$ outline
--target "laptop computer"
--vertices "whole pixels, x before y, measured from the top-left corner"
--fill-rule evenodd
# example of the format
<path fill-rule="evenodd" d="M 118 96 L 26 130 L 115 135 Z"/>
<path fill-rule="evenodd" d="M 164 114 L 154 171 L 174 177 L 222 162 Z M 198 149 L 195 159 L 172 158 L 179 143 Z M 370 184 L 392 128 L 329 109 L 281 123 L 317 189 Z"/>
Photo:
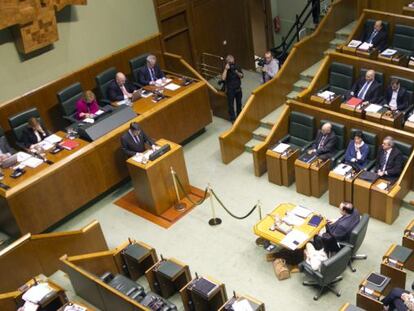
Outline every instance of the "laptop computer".
<path fill-rule="evenodd" d="M 5 169 L 13 166 L 17 164 L 18 163 L 17 158 L 17 154 L 13 154 L 15 155 L 12 155 L 3 161 L 1 163 L 1 168 Z"/>

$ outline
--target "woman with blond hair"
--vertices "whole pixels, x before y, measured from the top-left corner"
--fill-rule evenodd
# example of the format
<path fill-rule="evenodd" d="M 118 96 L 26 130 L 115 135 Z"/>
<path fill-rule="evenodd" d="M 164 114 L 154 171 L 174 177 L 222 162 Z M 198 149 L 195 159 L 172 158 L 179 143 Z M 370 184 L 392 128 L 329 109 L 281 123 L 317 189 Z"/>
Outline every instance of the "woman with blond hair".
<path fill-rule="evenodd" d="M 76 117 L 78 120 L 82 120 L 86 118 L 93 118 L 96 112 L 100 109 L 94 93 L 92 91 L 88 90 L 86 91 L 85 91 L 83 96 L 76 104 Z"/>

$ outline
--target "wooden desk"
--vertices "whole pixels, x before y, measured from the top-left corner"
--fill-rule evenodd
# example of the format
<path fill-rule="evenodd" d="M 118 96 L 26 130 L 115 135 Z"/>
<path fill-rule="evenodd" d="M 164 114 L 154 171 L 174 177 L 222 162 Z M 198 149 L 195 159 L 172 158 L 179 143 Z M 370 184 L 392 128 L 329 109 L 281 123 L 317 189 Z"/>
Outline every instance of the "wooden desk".
<path fill-rule="evenodd" d="M 370 216 L 376 219 L 380 220 L 389 224 L 391 224 L 398 218 L 399 214 L 399 207 L 395 206 L 392 204 L 388 204 L 388 195 L 392 189 L 393 186 L 389 186 L 388 185 L 389 189 L 382 190 L 377 186 L 385 184 L 389 185 L 389 182 L 383 179 L 379 179 L 371 186 L 370 197 L 370 213 L 369 211 Z"/>
<path fill-rule="evenodd" d="M 414 122 L 412 122 L 408 120 L 407 120 L 404 125 L 404 130 L 408 132 L 414 133 Z"/>
<path fill-rule="evenodd" d="M 300 160 L 301 159 L 296 159 L 294 163 L 295 165 L 295 170 L 296 190 L 297 192 L 305 195 L 310 196 L 312 195 L 311 184 L 311 177 L 310 168 L 312 163 L 306 163 Z"/>
<path fill-rule="evenodd" d="M 338 111 L 339 109 L 339 107 L 342 101 L 342 96 L 338 95 L 336 95 L 333 99 L 329 100 L 325 99 L 321 97 L 316 94 L 315 94 L 311 96 L 311 100 L 315 105 L 325 109 L 333 110 Z"/>
<path fill-rule="evenodd" d="M 346 303 L 338 310 L 341 311 L 367 311 L 365 310 L 360 308 L 350 304 L 351 303 Z"/>
<path fill-rule="evenodd" d="M 353 190 L 353 203 L 357 208 L 361 215 L 365 213 L 370 214 L 370 196 L 372 183 L 359 178 L 354 179 Z"/>
<path fill-rule="evenodd" d="M 171 166 L 181 181 L 186 193 L 190 192 L 190 186 L 182 146 L 163 139 L 157 141 L 157 145 L 161 146 L 169 144 L 172 149 L 157 159 L 149 162 L 145 164 L 139 163 L 132 158 L 127 159 L 127 165 L 134 189 L 135 195 L 139 206 L 149 212 L 156 215 L 160 215 L 175 204 L 177 200 L 173 179 L 171 173 Z M 180 192 L 180 199 L 186 195 Z"/>
<path fill-rule="evenodd" d="M 379 61 L 395 65 L 407 67 L 408 63 L 408 59 L 405 55 L 397 53 L 390 57 L 383 56 L 380 54 L 378 55 L 378 59 Z"/>
<path fill-rule="evenodd" d="M 381 108 L 379 111 L 375 112 L 365 112 L 365 119 L 372 122 L 380 124 L 383 114 L 388 110 L 385 108 Z"/>
<path fill-rule="evenodd" d="M 414 8 L 408 6 L 404 6 L 403 9 L 403 13 L 404 15 L 413 16 L 414 18 Z"/>
<path fill-rule="evenodd" d="M 288 187 L 294 182 L 295 178 L 295 169 L 294 163 L 300 154 L 300 150 L 294 150 L 290 149 L 286 154 L 280 154 L 269 149 L 266 153 L 266 157 L 268 172 L 268 177 L 269 181 L 278 185 L 282 185 Z"/>
<path fill-rule="evenodd" d="M 390 262 L 390 257 L 393 252 L 397 246 L 396 244 L 392 244 L 383 257 L 381 264 L 381 274 L 382 274 L 391 278 L 391 288 L 397 287 L 402 288 L 406 288 L 406 283 L 407 273 L 403 270 L 410 268 L 409 270 L 413 269 L 414 256 L 412 255 L 404 262 L 397 261 L 396 263 Z"/>
<path fill-rule="evenodd" d="M 52 165 L 39 167 L 37 171 L 32 174 L 27 173 L 16 180 L 3 179 L 3 183 L 11 182 L 12 188 L 6 191 L 0 188 L 0 229 L 9 235 L 18 236 L 29 232 L 34 233 L 39 233 L 44 231 L 89 202 L 129 177 L 124 155 L 120 147 L 120 136 L 129 129 L 129 124 L 125 124 L 103 136 L 91 143 L 83 142 L 81 146 L 70 152 L 63 151 L 55 156 L 63 158 Z M 212 120 L 207 86 L 204 82 L 196 81 L 178 92 L 175 96 L 163 100 L 131 121 L 138 122 L 148 135 L 156 139 L 164 138 L 177 143 L 181 143 L 203 130 Z"/>
<path fill-rule="evenodd" d="M 412 60 L 410 60 L 408 64 L 408 68 L 413 69 L 414 69 L 414 61 Z"/>
<path fill-rule="evenodd" d="M 327 191 L 328 187 L 328 178 L 329 172 L 331 168 L 331 162 L 329 159 L 324 161 L 318 159 L 312 163 L 310 167 L 311 181 L 311 192 L 312 196 L 319 198 Z"/>
<path fill-rule="evenodd" d="M 345 102 L 340 105 L 340 112 L 347 115 L 352 116 L 354 116 L 355 106 L 349 105 Z"/>
<path fill-rule="evenodd" d="M 351 47 L 347 46 L 349 45 L 344 45 L 342 48 L 342 52 L 349 55 L 356 55 L 357 48 Z"/>
<path fill-rule="evenodd" d="M 243 300 L 247 300 L 251 307 L 253 311 L 265 311 L 265 307 L 264 303 L 259 301 L 256 299 L 246 295 L 239 295 L 235 294 L 237 295 L 232 297 L 219 309 L 219 311 L 223 311 L 230 310 L 231 307 L 235 302 Z"/>
<path fill-rule="evenodd" d="M 390 111 L 387 111 L 382 115 L 381 120 L 381 124 L 383 124 L 386 126 L 392 127 L 394 128 L 401 129 L 403 125 L 404 118 L 404 114 L 400 111 L 392 113 L 394 112 Z"/>
<path fill-rule="evenodd" d="M 378 50 L 374 49 L 366 50 L 357 49 L 356 52 L 356 56 L 364 58 L 373 59 L 377 59 L 378 55 Z"/>
<path fill-rule="evenodd" d="M 345 201 L 348 202 L 353 202 L 353 185 L 354 181 L 360 173 L 354 173 L 351 175 L 344 176 L 336 173 L 333 170 L 329 172 L 328 182 L 329 194 L 329 203 L 334 206 L 339 207 L 340 204 Z"/>
<path fill-rule="evenodd" d="M 362 289 L 368 285 L 367 279 L 368 275 L 360 284 L 356 299 L 356 305 L 361 308 L 365 310 L 374 311 L 383 311 L 384 307 L 381 299 L 389 293 L 392 288 L 390 284 L 390 280 L 388 277 L 387 281 L 388 283 L 382 291 L 374 291 L 373 295 L 367 295 Z"/>
<path fill-rule="evenodd" d="M 407 226 L 404 231 L 404 234 L 402 240 L 402 244 L 403 246 L 411 249 L 414 250 L 414 237 L 412 234 L 414 226 L 414 220 L 412 220 Z"/>
<path fill-rule="evenodd" d="M 287 212 L 292 210 L 297 206 L 290 203 L 284 203 L 279 205 L 268 215 L 256 224 L 253 229 L 255 234 L 277 245 L 282 246 L 281 242 L 285 236 L 282 232 L 275 230 L 274 231 L 270 230 L 271 227 L 274 223 L 274 217 L 279 216 L 282 220 Z M 320 231 L 327 223 L 324 217 L 318 227 L 315 227 L 308 225 L 308 221 L 312 218 L 313 215 L 317 215 L 317 213 L 312 213 L 307 217 L 302 225 L 294 227 L 294 229 L 301 231 L 309 236 L 309 239 L 308 239 L 298 246 L 298 248 L 302 248 L 316 235 L 320 232 Z"/>

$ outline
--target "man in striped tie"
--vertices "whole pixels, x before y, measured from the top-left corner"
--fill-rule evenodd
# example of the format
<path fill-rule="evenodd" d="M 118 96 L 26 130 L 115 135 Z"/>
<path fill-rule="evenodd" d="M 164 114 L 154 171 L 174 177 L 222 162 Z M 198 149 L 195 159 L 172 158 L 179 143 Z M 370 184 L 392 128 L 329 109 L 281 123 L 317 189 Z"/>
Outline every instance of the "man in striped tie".
<path fill-rule="evenodd" d="M 373 26 L 366 29 L 365 30 L 360 41 L 372 44 L 373 48 L 378 49 L 380 52 L 386 49 L 387 45 L 387 33 L 385 29 L 384 30 L 384 25 L 382 21 L 378 19 Z"/>
<path fill-rule="evenodd" d="M 352 88 L 350 94 L 351 97 L 356 97 L 364 101 L 367 101 L 371 103 L 378 103 L 381 99 L 381 85 L 375 80 L 376 74 L 374 70 L 368 70 L 365 75 L 359 78 Z"/>
<path fill-rule="evenodd" d="M 147 62 L 148 63 L 139 70 L 139 83 L 143 86 L 150 85 L 154 85 L 157 80 L 165 77 L 165 75 L 157 63 L 157 59 L 155 55 L 149 55 L 146 60 Z"/>

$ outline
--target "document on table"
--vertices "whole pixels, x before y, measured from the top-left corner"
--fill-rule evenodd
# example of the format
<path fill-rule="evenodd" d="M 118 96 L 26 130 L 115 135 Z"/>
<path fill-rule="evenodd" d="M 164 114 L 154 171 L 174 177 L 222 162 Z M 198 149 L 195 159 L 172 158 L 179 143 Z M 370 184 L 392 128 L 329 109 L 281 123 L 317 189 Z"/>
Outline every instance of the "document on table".
<path fill-rule="evenodd" d="M 301 231 L 297 230 L 293 230 L 290 232 L 282 239 L 281 244 L 286 247 L 292 250 L 296 250 L 299 245 L 300 245 L 309 238 L 309 236 Z"/>
<path fill-rule="evenodd" d="M 327 90 L 319 93 L 317 93 L 318 97 L 320 97 L 326 100 L 329 100 L 333 98 L 336 94 L 333 92 Z"/>
<path fill-rule="evenodd" d="M 26 160 L 22 162 L 22 164 L 31 168 L 35 168 L 42 164 L 43 162 L 43 160 L 35 157 L 31 157 Z"/>
<path fill-rule="evenodd" d="M 391 49 L 388 49 L 384 50 L 381 54 L 381 55 L 386 57 L 390 57 L 397 53 L 397 50 Z"/>
<path fill-rule="evenodd" d="M 38 143 L 37 142 L 37 146 L 39 146 L 44 150 L 49 150 L 53 148 L 54 146 L 54 144 L 44 140 L 42 141 Z"/>
<path fill-rule="evenodd" d="M 174 83 L 169 83 L 169 84 L 165 86 L 165 89 L 172 91 L 174 91 L 180 88 L 181 86 Z"/>
<path fill-rule="evenodd" d="M 383 106 L 375 104 L 370 104 L 366 109 L 365 107 L 365 111 L 368 112 L 376 113 L 377 112 L 383 108 Z"/>
<path fill-rule="evenodd" d="M 117 104 L 119 106 L 123 105 L 127 105 L 131 104 L 131 100 L 129 99 L 123 99 L 125 100 L 118 101 Z M 86 122 L 88 121 L 85 121 L 85 118 L 84 121 Z"/>
<path fill-rule="evenodd" d="M 368 51 L 373 45 L 369 43 L 365 42 L 359 46 L 358 45 L 358 49 L 365 51 Z"/>
<path fill-rule="evenodd" d="M 232 309 L 235 311 L 254 311 L 254 310 L 250 304 L 246 299 L 242 299 L 242 300 L 234 302 L 232 306 Z"/>
<path fill-rule="evenodd" d="M 86 123 L 93 124 L 94 123 L 94 119 L 92 118 L 84 118 L 82 121 Z"/>
<path fill-rule="evenodd" d="M 23 311 L 35 311 L 39 309 L 39 305 L 37 304 L 35 304 L 29 301 L 26 301 L 24 304 L 22 309 L 17 309 L 20 311 L 20 310 Z"/>
<path fill-rule="evenodd" d="M 360 46 L 362 42 L 358 40 L 352 40 L 348 45 L 348 47 L 355 48 L 359 46 L 359 44 Z"/>
<path fill-rule="evenodd" d="M 29 289 L 23 294 L 22 298 L 24 301 L 28 301 L 34 303 L 38 303 L 47 295 L 54 291 L 47 283 L 40 283 L 40 284 L 33 286 Z"/>
<path fill-rule="evenodd" d="M 62 139 L 59 135 L 53 134 L 49 136 L 44 139 L 44 141 L 49 143 L 51 144 L 55 144 L 63 140 Z"/>
<path fill-rule="evenodd" d="M 31 157 L 31 155 L 25 152 L 21 152 L 23 151 L 17 153 L 17 161 L 19 162 L 23 162 Z"/>
<path fill-rule="evenodd" d="M 86 308 L 81 306 L 74 303 L 74 304 L 66 306 L 63 311 L 84 311 L 88 310 Z"/>
<path fill-rule="evenodd" d="M 349 165 L 345 164 L 339 164 L 333 171 L 333 172 L 339 175 L 344 176 L 348 174 L 352 169 L 353 168 Z"/>
<path fill-rule="evenodd" d="M 386 190 L 388 186 L 388 184 L 384 182 L 379 183 L 377 186 L 376 184 L 377 188 L 378 188 L 382 190 Z"/>
<path fill-rule="evenodd" d="M 302 218 L 307 218 L 312 212 L 312 211 L 305 207 L 298 205 L 300 206 L 297 206 L 290 212 Z"/>
<path fill-rule="evenodd" d="M 305 221 L 305 219 L 298 216 L 291 212 L 287 212 L 286 216 L 283 218 L 283 222 L 284 222 L 289 225 L 294 226 L 301 226 Z"/>
<path fill-rule="evenodd" d="M 408 121 L 413 122 L 414 122 L 414 114 L 412 114 L 408 119 Z"/>
<path fill-rule="evenodd" d="M 290 145 L 288 144 L 283 143 L 279 143 L 276 147 L 271 150 L 273 151 L 282 154 L 280 153 L 284 153 L 289 147 L 290 149 Z"/>

